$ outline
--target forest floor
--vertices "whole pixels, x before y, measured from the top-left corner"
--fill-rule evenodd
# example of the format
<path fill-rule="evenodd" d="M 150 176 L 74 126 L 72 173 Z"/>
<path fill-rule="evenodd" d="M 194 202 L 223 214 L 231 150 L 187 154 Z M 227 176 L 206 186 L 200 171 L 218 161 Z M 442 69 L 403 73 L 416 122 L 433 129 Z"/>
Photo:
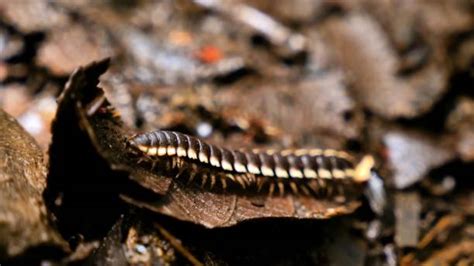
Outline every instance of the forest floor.
<path fill-rule="evenodd" d="M 254 0 L 245 1 L 57 0 L 0 1 L 0 264 L 88 265 L 474 265 L 474 4 L 470 0 L 417 1 L 376 0 L 286 1 Z M 331 181 L 317 182 L 318 188 L 306 194 L 309 185 L 299 179 L 287 187 L 275 186 L 276 192 L 254 190 L 252 180 L 237 180 L 235 189 L 218 189 L 203 175 L 194 181 L 169 177 L 179 173 L 162 170 L 169 166 L 146 164 L 149 157 L 137 158 L 127 142 L 134 135 L 155 130 L 171 130 L 199 137 L 209 143 L 232 149 L 264 149 L 317 148 L 346 151 L 358 162 L 367 155 L 376 160 L 370 180 L 363 184 Z M 203 173 L 210 167 L 202 164 L 192 171 Z M 337 164 L 321 167 L 339 171 Z"/>

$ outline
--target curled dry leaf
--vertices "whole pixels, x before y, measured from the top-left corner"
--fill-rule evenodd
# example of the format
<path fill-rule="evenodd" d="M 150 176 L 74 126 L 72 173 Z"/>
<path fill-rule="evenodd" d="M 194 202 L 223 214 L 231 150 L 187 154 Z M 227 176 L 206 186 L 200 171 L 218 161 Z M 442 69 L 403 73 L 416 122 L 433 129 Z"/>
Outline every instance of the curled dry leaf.
<path fill-rule="evenodd" d="M 121 219 L 114 224 L 106 236 L 102 241 L 99 247 L 95 251 L 93 255 L 87 260 L 87 264 L 92 265 L 118 265 L 122 266 L 129 265 L 122 244 L 122 240 L 124 239 L 123 230 L 123 219 Z"/>
<path fill-rule="evenodd" d="M 6 256 L 8 257 L 18 255 L 27 249 L 41 245 L 54 247 L 66 250 L 66 244 L 57 231 L 50 226 L 42 196 L 46 180 L 46 168 L 43 159 L 43 153 L 32 137 L 8 114 L 0 110 L 0 226 L 0 257 Z"/>
<path fill-rule="evenodd" d="M 99 75 L 106 71 L 108 65 L 107 61 L 102 61 L 77 70 L 71 77 L 61 98 L 60 105 L 65 104 L 73 105 L 79 118 L 80 125 L 101 156 L 109 163 L 112 169 L 125 171 L 130 173 L 130 177 L 147 189 L 156 193 L 151 197 L 156 199 L 137 199 L 136 194 L 129 191 L 123 191 L 124 199 L 130 203 L 181 219 L 203 225 L 210 228 L 230 226 L 242 221 L 256 218 L 271 217 L 316 218 L 324 219 L 354 211 L 360 204 L 356 199 L 360 194 L 347 194 L 344 202 L 337 202 L 333 199 L 312 197 L 300 195 L 288 195 L 280 197 L 270 197 L 254 194 L 246 195 L 227 192 L 221 193 L 214 193 L 192 184 L 188 185 L 158 175 L 149 169 L 139 165 L 136 158 L 130 156 L 129 148 L 126 144 L 126 139 L 134 133 L 125 128 L 117 113 L 104 96 L 102 90 L 96 87 Z"/>
<path fill-rule="evenodd" d="M 250 88 L 238 87 L 227 90 L 219 91 L 216 98 L 220 106 L 225 109 L 232 106 L 242 112 L 247 112 L 257 117 L 262 115 L 274 125 L 299 139 L 316 135 L 323 135 L 336 136 L 340 138 L 357 138 L 360 134 L 362 127 L 362 111 L 357 108 L 355 103 L 350 97 L 341 75 L 337 73 L 331 73 L 323 77 L 311 78 L 296 82 L 289 82 L 285 84 L 277 83 L 270 83 L 259 84 Z"/>
<path fill-rule="evenodd" d="M 427 112 L 446 90 L 447 76 L 446 70 L 434 63 L 428 65 L 420 70 L 415 74 L 405 77 L 397 77 L 399 61 L 395 52 L 390 45 L 388 38 L 374 20 L 367 16 L 359 15 L 352 15 L 343 20 L 337 19 L 330 20 L 323 26 L 324 36 L 334 49 L 334 54 L 336 59 L 348 73 L 349 79 L 354 86 L 353 91 L 357 99 L 367 108 L 378 115 L 388 118 L 411 118 Z"/>
<path fill-rule="evenodd" d="M 113 51 L 108 40 L 105 32 L 95 28 L 91 31 L 91 25 L 87 28 L 81 25 L 72 23 L 61 30 L 57 30 L 49 33 L 47 42 L 43 43 L 38 52 L 37 61 L 39 65 L 47 67 L 54 75 L 68 75 L 76 68 L 89 62 L 113 55 Z"/>
<path fill-rule="evenodd" d="M 450 160 L 454 158 L 454 153 L 445 142 L 441 142 L 429 136 L 421 134 L 412 134 L 399 131 L 391 131 L 384 136 L 383 140 L 387 148 L 389 163 L 394 172 L 394 183 L 397 188 L 402 189 L 407 187 L 423 179 L 429 171 L 436 167 L 438 167 Z"/>
<path fill-rule="evenodd" d="M 456 149 L 462 160 L 467 161 L 474 161 L 474 100 L 466 97 L 461 97 L 456 103 L 454 110 L 449 114 L 446 125 L 447 129 L 451 131 L 451 132 L 455 132 L 458 138 L 457 140 Z"/>
<path fill-rule="evenodd" d="M 52 2 L 44 1 L 0 1 L 0 14 L 5 20 L 14 25 L 22 31 L 27 32 L 40 31 L 45 29 L 52 28 L 65 24 L 69 19 L 66 15 L 59 10 Z"/>

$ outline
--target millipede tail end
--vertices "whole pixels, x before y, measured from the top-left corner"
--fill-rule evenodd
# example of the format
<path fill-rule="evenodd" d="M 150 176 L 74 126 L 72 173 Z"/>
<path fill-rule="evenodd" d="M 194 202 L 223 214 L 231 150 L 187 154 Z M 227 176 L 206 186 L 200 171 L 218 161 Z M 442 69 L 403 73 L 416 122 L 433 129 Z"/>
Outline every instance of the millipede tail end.
<path fill-rule="evenodd" d="M 353 178 L 355 182 L 361 183 L 366 182 L 370 179 L 371 175 L 371 171 L 374 167 L 375 163 L 373 156 L 369 155 L 365 155 L 355 168 L 354 178 Z"/>

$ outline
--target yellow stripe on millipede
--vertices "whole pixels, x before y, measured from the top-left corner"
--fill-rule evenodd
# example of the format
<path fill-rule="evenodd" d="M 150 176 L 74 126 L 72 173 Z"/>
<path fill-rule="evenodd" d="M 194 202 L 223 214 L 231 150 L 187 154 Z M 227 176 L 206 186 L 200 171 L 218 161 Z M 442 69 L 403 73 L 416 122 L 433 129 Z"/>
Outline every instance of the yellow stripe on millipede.
<path fill-rule="evenodd" d="M 156 147 L 152 147 L 147 150 L 147 155 L 154 156 L 157 154 L 157 149 Z"/>
<path fill-rule="evenodd" d="M 167 148 L 165 147 L 158 147 L 157 155 L 159 156 L 163 156 L 167 154 Z"/>
<path fill-rule="evenodd" d="M 280 167 L 276 167 L 275 169 L 275 173 L 277 177 L 282 178 L 289 178 L 289 175 L 287 171 Z"/>

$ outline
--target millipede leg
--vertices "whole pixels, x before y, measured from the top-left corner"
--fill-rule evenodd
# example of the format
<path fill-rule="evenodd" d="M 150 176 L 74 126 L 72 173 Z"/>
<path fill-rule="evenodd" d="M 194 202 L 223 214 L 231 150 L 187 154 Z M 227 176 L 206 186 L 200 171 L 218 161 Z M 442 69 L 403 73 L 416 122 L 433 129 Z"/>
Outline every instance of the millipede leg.
<path fill-rule="evenodd" d="M 275 186 L 276 185 L 272 182 L 271 184 L 270 182 L 269 189 L 269 197 L 272 197 L 274 192 Z"/>
<path fill-rule="evenodd" d="M 236 180 L 242 187 L 244 189 L 246 188 L 246 184 L 242 176 L 243 175 L 239 175 L 235 177 Z"/>
<path fill-rule="evenodd" d="M 283 182 L 279 181 L 278 180 L 277 184 L 280 196 L 284 196 L 285 190 L 284 191 L 284 186 Z"/>
<path fill-rule="evenodd" d="M 313 192 L 312 194 L 316 195 L 316 196 L 321 194 L 321 189 L 319 185 L 314 182 L 311 182 L 307 184 L 307 186 L 310 190 L 310 195 L 312 191 Z"/>
<path fill-rule="evenodd" d="M 186 169 L 187 168 L 182 167 L 180 168 L 179 169 L 179 170 L 175 177 L 175 179 L 178 179 Z"/>
<path fill-rule="evenodd" d="M 171 160 L 171 169 L 174 169 L 177 165 L 177 161 L 175 157 L 172 157 Z"/>
<path fill-rule="evenodd" d="M 184 160 L 182 160 L 182 159 L 178 157 L 176 160 L 177 160 L 177 164 L 176 162 L 178 168 L 182 168 L 184 165 Z"/>
<path fill-rule="evenodd" d="M 211 189 L 215 186 L 216 182 L 216 176 L 213 174 L 211 174 L 210 177 L 211 181 L 210 185 L 210 189 Z"/>
<path fill-rule="evenodd" d="M 227 186 L 227 182 L 225 178 L 226 177 L 220 177 L 220 180 L 222 184 L 222 189 L 225 190 L 226 190 Z"/>
<path fill-rule="evenodd" d="M 225 177 L 226 178 L 228 178 L 234 182 L 237 182 L 234 176 L 235 175 L 230 174 L 226 174 Z"/>
<path fill-rule="evenodd" d="M 247 179 L 248 183 L 248 185 L 250 185 L 255 182 L 255 175 L 248 173 L 245 174 L 245 175 Z"/>
<path fill-rule="evenodd" d="M 316 179 L 318 184 L 320 188 L 322 188 L 326 187 L 326 183 L 325 180 L 321 179 Z"/>
<path fill-rule="evenodd" d="M 262 178 L 258 178 L 257 181 L 257 191 L 260 192 L 262 188 L 265 183 L 265 180 Z"/>
<path fill-rule="evenodd" d="M 151 170 L 152 172 L 154 170 L 158 162 L 156 161 L 152 161 L 152 165 Z"/>
<path fill-rule="evenodd" d="M 202 189 L 205 185 L 207 181 L 208 177 L 207 173 L 203 173 L 205 174 L 202 174 L 201 179 L 201 187 Z"/>
<path fill-rule="evenodd" d="M 326 186 L 326 196 L 330 196 L 334 194 L 334 185 L 330 185 Z"/>
<path fill-rule="evenodd" d="M 196 176 L 196 173 L 194 171 L 190 171 L 189 176 L 189 178 L 187 183 L 189 186 L 190 182 L 191 184 L 192 182 Z"/>
<path fill-rule="evenodd" d="M 335 189 L 336 189 L 337 196 L 338 195 L 344 195 L 344 188 L 343 186 L 338 184 Z"/>
<path fill-rule="evenodd" d="M 289 183 L 291 190 L 292 188 L 292 190 L 294 194 L 298 194 L 299 190 L 298 192 L 298 187 L 295 182 L 291 182 Z"/>
<path fill-rule="evenodd" d="M 310 196 L 311 194 L 310 190 L 305 186 L 307 185 L 302 185 L 300 188 L 306 196 Z"/>

